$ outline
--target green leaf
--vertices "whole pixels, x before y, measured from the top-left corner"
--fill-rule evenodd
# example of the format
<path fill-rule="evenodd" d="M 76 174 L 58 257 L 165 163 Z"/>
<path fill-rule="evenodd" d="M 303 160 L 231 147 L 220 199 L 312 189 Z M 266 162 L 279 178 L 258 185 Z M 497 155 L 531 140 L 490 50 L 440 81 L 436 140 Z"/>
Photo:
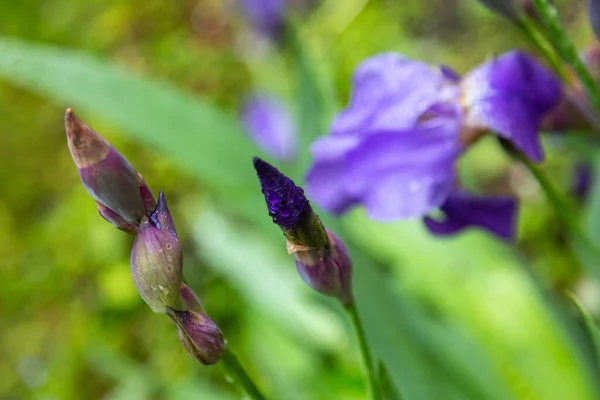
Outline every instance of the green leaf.
<path fill-rule="evenodd" d="M 401 396 L 394 386 L 390 379 L 389 373 L 384 363 L 379 360 L 378 366 L 379 384 L 379 388 L 381 391 L 384 400 L 402 400 Z"/>
<path fill-rule="evenodd" d="M 569 293 L 569 297 L 575 306 L 575 307 L 580 314 L 584 323 L 585 329 L 588 336 L 591 342 L 593 353 L 593 357 L 596 367 L 600 372 L 600 329 L 597 324 L 589 313 L 573 294 Z"/>
<path fill-rule="evenodd" d="M 156 78 L 148 79 L 109 64 L 95 57 L 50 46 L 36 44 L 0 36 L 0 77 L 8 81 L 71 107 L 79 114 L 95 113 L 102 116 L 134 139 L 157 148 L 170 158 L 176 160 L 182 165 L 220 193 L 234 194 L 247 193 L 256 188 L 252 179 L 251 157 L 257 152 L 244 134 L 235 117 L 226 113 L 204 100 Z"/>
<path fill-rule="evenodd" d="M 508 249 L 480 232 L 471 231 L 454 238 L 442 240 L 430 236 L 420 223 L 408 223 L 383 225 L 367 220 L 363 213 L 355 212 L 344 222 L 354 241 L 391 266 L 398 269 L 397 284 L 427 300 L 433 309 L 458 325 L 475 342 L 460 349 L 460 343 L 435 334 L 435 325 L 429 325 L 428 330 L 435 352 L 443 351 L 440 368 L 445 368 L 444 376 L 452 376 L 452 381 L 469 383 L 494 382 L 494 387 L 490 392 L 499 394 L 499 398 L 519 398 L 528 397 L 551 399 L 560 399 L 571 396 L 583 399 L 596 398 L 598 388 L 583 349 L 565 320 L 558 316 Z M 453 370 L 452 365 L 461 365 L 455 358 L 462 353 L 466 358 L 472 353 L 472 349 L 482 349 L 484 363 L 475 364 L 477 357 L 465 362 L 468 370 Z M 394 366 L 374 343 L 377 354 L 387 363 L 391 376 L 395 378 Z M 405 389 L 410 382 L 393 380 L 405 396 L 412 398 Z M 499 391 L 503 388 L 513 393 L 506 397 Z M 466 398 L 490 398 L 471 395 Z"/>
<path fill-rule="evenodd" d="M 591 164 L 593 181 L 590 188 L 589 197 L 586 199 L 587 203 L 584 219 L 586 233 L 595 246 L 600 247 L 600 175 L 600 161 L 597 156 L 599 152 L 594 152 L 595 157 L 592 158 Z"/>

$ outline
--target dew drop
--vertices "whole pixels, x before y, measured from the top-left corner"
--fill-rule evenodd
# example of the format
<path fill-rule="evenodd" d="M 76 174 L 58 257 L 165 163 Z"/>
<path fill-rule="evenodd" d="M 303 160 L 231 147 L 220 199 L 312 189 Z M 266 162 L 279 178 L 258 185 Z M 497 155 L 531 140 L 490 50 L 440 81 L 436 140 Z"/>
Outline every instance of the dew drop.
<path fill-rule="evenodd" d="M 410 192 L 417 192 L 421 187 L 421 183 L 418 181 L 411 181 L 408 188 Z"/>

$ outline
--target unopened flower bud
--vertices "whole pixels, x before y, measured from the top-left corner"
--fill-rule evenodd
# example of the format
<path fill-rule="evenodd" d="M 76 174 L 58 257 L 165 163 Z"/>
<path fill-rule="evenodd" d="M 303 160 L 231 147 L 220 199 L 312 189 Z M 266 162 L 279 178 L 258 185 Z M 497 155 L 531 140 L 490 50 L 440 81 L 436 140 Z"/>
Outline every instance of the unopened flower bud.
<path fill-rule="evenodd" d="M 346 248 L 342 240 L 337 237 L 333 232 L 327 230 L 331 246 L 326 248 L 297 248 L 290 246 L 289 250 L 293 252 L 297 271 L 305 282 L 316 291 L 326 295 L 338 298 L 345 305 L 352 303 L 351 284 L 351 262 Z"/>
<path fill-rule="evenodd" d="M 271 165 L 256 156 L 253 161 L 265 199 L 269 213 L 273 220 L 282 230 L 288 241 L 294 244 L 307 247 L 322 248 L 328 246 L 328 237 L 320 220 L 313 210 L 304 194 L 303 189 L 295 185 L 293 181 Z"/>
<path fill-rule="evenodd" d="M 178 333 L 182 344 L 189 354 L 199 362 L 204 365 L 211 365 L 217 363 L 222 357 L 226 347 L 225 341 L 221 332 L 216 324 L 205 314 L 193 311 L 181 311 L 169 309 L 168 314 L 176 324 Z"/>
<path fill-rule="evenodd" d="M 180 293 L 180 289 L 182 282 L 182 256 L 180 244 L 175 231 L 174 225 L 165 200 L 164 193 L 161 191 L 156 209 L 149 218 L 144 216 L 140 224 L 133 246 L 131 256 L 131 270 L 135 285 L 140 295 L 153 311 L 166 314 L 168 308 L 177 309 L 184 309 Z"/>
<path fill-rule="evenodd" d="M 254 158 L 254 166 L 257 172 L 270 215 L 275 223 L 281 228 L 288 241 L 288 252 L 294 255 L 297 271 L 305 282 L 312 288 L 320 293 L 338 298 L 344 305 L 352 304 L 351 283 L 351 262 L 344 244 L 336 235 L 324 228 L 319 218 L 313 211 L 301 188 L 295 185 L 293 181 L 274 167 L 259 158 Z"/>
<path fill-rule="evenodd" d="M 493 12 L 509 20 L 514 21 L 512 22 L 521 20 L 523 16 L 521 8 L 517 0 L 479 0 L 480 3 Z"/>
<path fill-rule="evenodd" d="M 154 203 L 154 199 L 149 189 L 141 177 L 124 157 L 115 150 L 113 146 L 91 128 L 77 118 L 70 108 L 66 110 L 65 117 L 65 125 L 69 149 L 75 163 L 78 169 L 81 180 L 85 188 L 94 199 L 103 206 L 99 213 L 110 222 L 117 220 L 116 225 L 121 230 L 123 225 L 122 219 L 128 224 L 137 227 L 144 216 Z M 114 218 L 112 213 L 117 214 L 121 219 Z"/>

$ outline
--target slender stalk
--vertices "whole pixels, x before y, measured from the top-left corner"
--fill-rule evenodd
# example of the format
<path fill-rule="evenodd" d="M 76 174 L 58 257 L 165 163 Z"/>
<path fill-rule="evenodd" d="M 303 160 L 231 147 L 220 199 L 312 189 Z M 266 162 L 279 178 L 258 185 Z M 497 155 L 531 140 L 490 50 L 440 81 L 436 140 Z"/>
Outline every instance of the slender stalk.
<path fill-rule="evenodd" d="M 370 388 L 371 398 L 375 400 L 381 400 L 381 396 L 378 389 L 378 384 L 375 373 L 374 368 L 373 360 L 369 346 L 367 342 L 363 325 L 356 306 L 354 300 L 350 305 L 344 306 L 349 315 L 356 332 L 356 333 L 366 370 Z"/>
<path fill-rule="evenodd" d="M 515 24 L 524 35 L 540 52 L 555 72 L 556 74 L 560 76 L 563 81 L 567 82 L 571 81 L 559 57 L 554 52 L 552 48 L 545 39 L 532 24 L 529 20 L 525 19 L 515 21 Z"/>
<path fill-rule="evenodd" d="M 237 357 L 230 349 L 226 349 L 221 362 L 227 374 L 239 382 L 250 397 L 255 400 L 266 400 L 266 398 L 258 388 L 239 361 Z"/>
<path fill-rule="evenodd" d="M 569 64 L 581 82 L 594 109 L 600 114 L 600 92 L 592 75 L 580 57 L 576 48 L 572 41 L 568 37 L 558 15 L 556 8 L 550 0 L 532 0 L 538 12 L 541 21 L 548 33 L 549 40 L 563 60 Z"/>
<path fill-rule="evenodd" d="M 542 169 L 537 165 L 531 162 L 527 157 L 517 150 L 512 150 L 511 154 L 524 164 L 534 177 L 540 186 L 556 213 L 568 230 L 568 240 L 574 252 L 585 269 L 595 278 L 600 281 L 600 253 L 579 225 L 578 218 L 569 202 L 553 185 L 550 179 Z"/>

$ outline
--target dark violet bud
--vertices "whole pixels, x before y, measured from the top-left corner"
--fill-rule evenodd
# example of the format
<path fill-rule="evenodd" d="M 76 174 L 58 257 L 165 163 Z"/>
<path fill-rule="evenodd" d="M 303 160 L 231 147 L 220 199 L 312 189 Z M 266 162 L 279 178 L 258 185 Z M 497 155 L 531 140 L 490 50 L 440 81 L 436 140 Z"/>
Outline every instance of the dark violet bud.
<path fill-rule="evenodd" d="M 523 16 L 521 8 L 519 4 L 518 5 L 519 0 L 478 0 L 481 4 L 495 13 L 509 20 L 514 21 L 512 22 L 521 20 Z"/>
<path fill-rule="evenodd" d="M 225 341 L 221 332 L 216 324 L 205 314 L 193 311 L 181 311 L 169 309 L 168 314 L 172 319 L 176 325 L 181 342 L 190 355 L 203 365 L 211 365 L 217 363 L 222 357 L 226 347 Z"/>
<path fill-rule="evenodd" d="M 87 125 L 78 119 L 70 108 L 66 110 L 65 117 L 65 125 L 69 149 L 79 172 L 81 180 L 85 188 L 94 199 L 103 206 L 100 212 L 103 217 L 121 229 L 131 233 L 131 229 L 123 229 L 123 221 L 130 226 L 137 227 L 145 214 L 153 208 L 154 200 L 152 194 L 143 179 L 123 156 L 119 153 L 102 137 Z M 119 215 L 120 219 L 116 219 L 113 214 Z"/>
<path fill-rule="evenodd" d="M 262 192 L 264 195 L 269 213 L 273 220 L 282 230 L 288 241 L 296 245 L 314 248 L 324 248 L 330 245 L 324 228 L 318 217 L 313 211 L 304 193 L 303 189 L 295 185 L 293 181 L 271 165 L 256 156 L 253 160 L 255 169 L 259 178 Z"/>
<path fill-rule="evenodd" d="M 587 6 L 590 23 L 593 30 L 599 41 L 600 39 L 600 0 L 587 0 Z"/>
<path fill-rule="evenodd" d="M 131 255 L 131 270 L 135 285 L 140 295 L 153 311 L 166 314 L 168 308 L 179 310 L 185 308 L 180 293 L 182 282 L 182 255 L 180 246 L 170 214 L 162 190 L 161 192 L 156 210 L 149 217 L 143 217 L 134 242 Z"/>
<path fill-rule="evenodd" d="M 290 252 L 293 252 L 297 271 L 305 282 L 316 291 L 326 295 L 338 298 L 346 306 L 352 303 L 351 282 L 351 261 L 343 241 L 330 231 L 326 230 L 331 246 L 326 248 L 313 249 L 297 248 L 293 246 L 288 246 Z"/>

